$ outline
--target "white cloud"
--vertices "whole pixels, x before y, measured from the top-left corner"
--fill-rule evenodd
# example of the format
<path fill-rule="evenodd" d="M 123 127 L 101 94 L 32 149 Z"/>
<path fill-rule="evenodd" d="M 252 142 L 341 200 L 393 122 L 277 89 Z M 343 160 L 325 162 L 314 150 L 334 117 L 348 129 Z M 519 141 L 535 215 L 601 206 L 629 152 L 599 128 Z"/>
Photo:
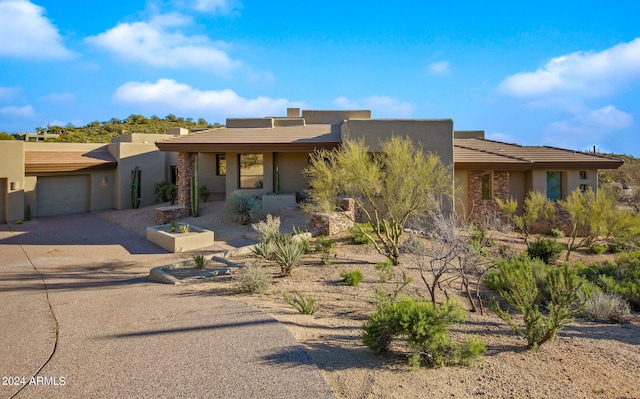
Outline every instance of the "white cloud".
<path fill-rule="evenodd" d="M 25 57 L 41 59 L 66 59 L 75 55 L 62 44 L 62 39 L 56 27 L 44 15 L 44 8 L 25 0 L 1 0 L 0 5 L 0 37 L 2 41 L 0 48 L 0 56 L 17 57 Z"/>
<path fill-rule="evenodd" d="M 11 101 L 21 90 L 20 88 L 16 87 L 0 87 L 0 101 Z"/>
<path fill-rule="evenodd" d="M 519 97 L 539 96 L 564 93 L 594 98 L 610 94 L 616 90 L 632 81 L 640 79 L 640 37 L 630 42 L 620 44 L 599 52 L 576 52 L 551 59 L 544 67 L 532 72 L 522 72 L 508 77 L 500 84 L 499 88 L 503 93 Z"/>
<path fill-rule="evenodd" d="M 76 96 L 70 93 L 51 93 L 51 94 L 41 97 L 40 100 L 41 100 L 48 103 L 58 103 L 65 102 L 63 103 L 74 101 Z"/>
<path fill-rule="evenodd" d="M 403 118 L 410 117 L 415 108 L 413 105 L 407 102 L 402 102 L 394 98 L 383 96 L 370 96 L 358 101 L 353 101 L 345 97 L 340 97 L 333 100 L 334 106 L 341 109 L 367 109 L 372 111 L 372 116 L 376 117 Z"/>
<path fill-rule="evenodd" d="M 228 45 L 222 42 L 213 42 L 206 36 L 201 35 L 185 36 L 179 28 L 189 26 L 192 22 L 190 18 L 177 14 L 168 14 L 154 17 L 148 22 L 122 23 L 103 33 L 86 39 L 90 43 L 106 49 L 129 61 L 140 62 L 159 67 L 182 68 L 195 68 L 223 75 L 241 66 L 241 62 L 232 60 L 223 49 Z"/>
<path fill-rule="evenodd" d="M 229 12 L 234 9 L 240 7 L 239 2 L 231 0 L 195 0 L 193 3 L 193 8 L 198 11 L 203 12 L 208 12 L 224 14 Z"/>
<path fill-rule="evenodd" d="M 435 62 L 428 65 L 428 70 L 430 74 L 437 75 L 444 75 L 448 73 L 450 68 L 450 63 L 447 61 L 438 61 L 440 62 Z"/>
<path fill-rule="evenodd" d="M 585 123 L 604 128 L 615 130 L 625 129 L 633 124 L 633 117 L 626 113 L 615 108 L 614 106 L 609 105 L 602 108 L 589 112 L 584 118 Z"/>
<path fill-rule="evenodd" d="M 30 117 L 35 115 L 32 105 L 27 105 L 22 107 L 14 106 L 9 106 L 0 108 L 0 115 L 11 117 L 25 118 Z"/>
<path fill-rule="evenodd" d="M 156 82 L 129 82 L 119 87 L 114 94 L 114 101 L 120 103 L 158 107 L 171 112 L 184 111 L 201 113 L 205 112 L 215 114 L 220 117 L 231 116 L 260 116 L 276 114 L 282 114 L 287 107 L 296 107 L 299 103 L 293 103 L 286 99 L 276 99 L 262 96 L 251 99 L 243 98 L 230 89 L 217 91 L 211 90 L 200 90 L 170 79 L 160 79 Z"/>

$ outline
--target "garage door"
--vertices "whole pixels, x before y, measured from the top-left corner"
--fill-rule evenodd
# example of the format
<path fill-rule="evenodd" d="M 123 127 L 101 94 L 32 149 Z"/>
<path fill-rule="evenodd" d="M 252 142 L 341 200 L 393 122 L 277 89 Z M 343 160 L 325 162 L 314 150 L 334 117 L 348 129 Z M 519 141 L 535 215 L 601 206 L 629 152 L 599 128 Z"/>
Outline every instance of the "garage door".
<path fill-rule="evenodd" d="M 89 212 L 89 175 L 79 175 L 77 176 L 60 176 L 38 177 L 36 186 L 37 208 L 37 217 Z"/>

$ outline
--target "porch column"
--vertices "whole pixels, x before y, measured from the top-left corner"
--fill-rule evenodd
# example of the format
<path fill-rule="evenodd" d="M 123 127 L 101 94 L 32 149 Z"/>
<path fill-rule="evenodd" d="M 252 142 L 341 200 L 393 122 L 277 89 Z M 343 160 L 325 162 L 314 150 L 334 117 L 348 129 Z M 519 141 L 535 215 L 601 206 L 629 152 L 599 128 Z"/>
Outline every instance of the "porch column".
<path fill-rule="evenodd" d="M 195 159 L 198 153 L 188 152 L 178 152 L 177 193 L 177 204 L 184 207 L 184 216 L 191 215 L 191 197 L 190 193 L 191 177 L 195 176 Z"/>

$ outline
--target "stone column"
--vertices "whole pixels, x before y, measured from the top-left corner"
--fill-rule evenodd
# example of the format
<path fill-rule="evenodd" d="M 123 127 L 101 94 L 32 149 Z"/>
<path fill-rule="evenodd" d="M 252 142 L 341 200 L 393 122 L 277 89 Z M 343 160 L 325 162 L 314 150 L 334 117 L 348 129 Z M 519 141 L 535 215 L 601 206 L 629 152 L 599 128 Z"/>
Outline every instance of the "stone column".
<path fill-rule="evenodd" d="M 184 208 L 184 216 L 191 214 L 191 204 L 190 185 L 191 179 L 195 174 L 195 158 L 198 153 L 188 152 L 178 152 L 178 164 L 177 187 L 177 203 Z"/>

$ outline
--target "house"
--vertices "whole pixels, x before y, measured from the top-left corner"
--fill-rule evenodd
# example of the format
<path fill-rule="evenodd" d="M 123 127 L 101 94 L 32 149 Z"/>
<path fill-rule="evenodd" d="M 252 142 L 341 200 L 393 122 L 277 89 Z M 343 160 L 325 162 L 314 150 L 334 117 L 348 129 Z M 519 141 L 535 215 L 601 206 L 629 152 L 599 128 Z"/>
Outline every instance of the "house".
<path fill-rule="evenodd" d="M 171 178 L 171 165 L 177 164 L 177 154 L 159 152 L 154 142 L 170 135 L 126 134 L 115 139 L 108 144 L 62 143 L 18 141 L 3 141 L 0 145 L 0 223 L 24 219 L 28 209 L 32 217 L 38 217 L 79 213 L 107 209 L 123 209 L 131 207 L 131 174 L 137 165 L 141 184 L 135 190 L 142 206 L 154 203 L 154 187 L 157 182 Z"/>
<path fill-rule="evenodd" d="M 468 216 L 494 205 L 494 197 L 506 200 L 511 197 L 522 203 L 529 191 L 540 191 L 553 201 L 564 198 L 576 188 L 598 190 L 598 169 L 615 169 L 623 164 L 621 160 L 605 156 L 550 147 L 509 144 L 485 139 L 483 131 L 455 131 L 452 119 L 371 119 L 371 111 L 301 111 L 296 108 L 289 108 L 286 117 L 274 117 L 239 119 L 227 119 L 226 128 L 214 129 L 157 142 L 158 149 L 178 153 L 178 178 L 179 204 L 190 208 L 188 181 L 194 172 L 194 157 L 199 157 L 199 181 L 216 192 L 229 194 L 237 190 L 245 190 L 257 195 L 274 193 L 277 173 L 281 192 L 302 193 L 308 186 L 301 171 L 307 166 L 310 153 L 317 149 L 337 148 L 344 139 L 363 139 L 371 151 L 380 151 L 380 140 L 393 135 L 407 136 L 426 150 L 437 154 L 445 164 L 452 166 L 455 211 L 460 215 Z"/>
<path fill-rule="evenodd" d="M 437 154 L 445 164 L 451 165 L 455 209 L 458 214 L 468 216 L 494 205 L 494 198 L 507 199 L 512 196 L 521 203 L 529 191 L 540 191 L 553 200 L 563 198 L 576 188 L 598 190 L 598 169 L 615 169 L 622 165 L 622 161 L 604 156 L 549 147 L 523 146 L 484 139 L 484 131 L 455 131 L 452 119 L 373 119 L 369 110 L 302 110 L 290 107 L 284 117 L 228 118 L 225 127 L 189 133 L 185 129 L 173 128 L 165 135 L 126 134 L 107 144 L 88 144 L 6 141 L 0 143 L 0 223 L 23 219 L 28 206 L 33 217 L 66 214 L 106 209 L 125 209 L 131 207 L 131 172 L 139 169 L 140 185 L 134 188 L 142 206 L 154 204 L 154 185 L 163 180 L 178 183 L 178 204 L 184 207 L 185 214 L 190 212 L 190 177 L 194 176 L 197 156 L 199 185 L 206 185 L 211 192 L 226 196 L 239 189 L 272 200 L 276 191 L 289 194 L 288 201 L 272 203 L 273 210 L 299 200 L 308 185 L 301 171 L 308 165 L 310 153 L 316 150 L 338 148 L 345 139 L 362 139 L 371 151 L 379 151 L 380 140 L 393 135 L 407 136 L 427 150 Z"/>

